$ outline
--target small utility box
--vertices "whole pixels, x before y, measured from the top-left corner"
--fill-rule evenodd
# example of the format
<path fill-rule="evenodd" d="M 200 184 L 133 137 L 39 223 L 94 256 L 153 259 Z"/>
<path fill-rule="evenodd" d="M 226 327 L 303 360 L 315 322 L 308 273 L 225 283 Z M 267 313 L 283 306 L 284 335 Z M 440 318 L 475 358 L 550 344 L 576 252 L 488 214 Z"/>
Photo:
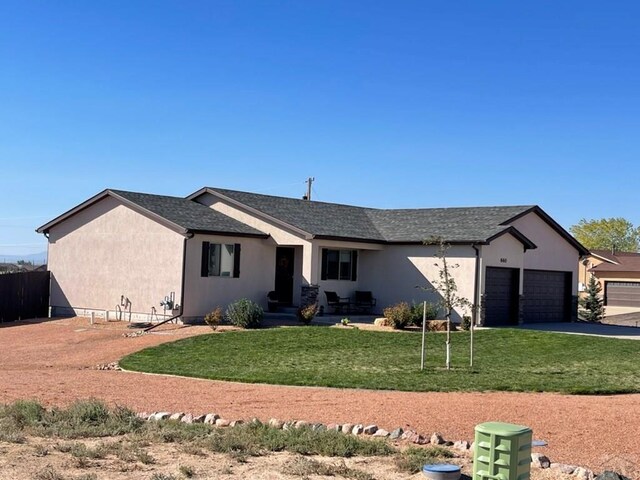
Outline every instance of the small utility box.
<path fill-rule="evenodd" d="M 530 480 L 532 431 L 529 427 L 499 422 L 489 422 L 476 425 L 475 430 L 473 480 Z"/>

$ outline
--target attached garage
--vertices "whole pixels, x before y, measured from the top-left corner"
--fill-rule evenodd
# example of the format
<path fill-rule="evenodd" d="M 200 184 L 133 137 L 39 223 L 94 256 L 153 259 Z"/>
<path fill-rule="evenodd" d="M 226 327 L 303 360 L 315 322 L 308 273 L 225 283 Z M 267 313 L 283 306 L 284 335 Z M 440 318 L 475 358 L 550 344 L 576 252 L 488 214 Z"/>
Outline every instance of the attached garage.
<path fill-rule="evenodd" d="M 640 307 L 640 282 L 631 282 L 609 281 L 605 281 L 605 304 L 609 306 Z"/>
<path fill-rule="evenodd" d="M 523 293 L 524 297 L 523 312 L 523 323 L 554 322 L 571 321 L 571 306 L 572 272 L 536 270 L 529 270 L 525 269 L 523 275 Z"/>
<path fill-rule="evenodd" d="M 519 274 L 519 270 L 514 268 L 486 267 L 485 306 L 485 313 L 484 326 L 518 325 Z"/>

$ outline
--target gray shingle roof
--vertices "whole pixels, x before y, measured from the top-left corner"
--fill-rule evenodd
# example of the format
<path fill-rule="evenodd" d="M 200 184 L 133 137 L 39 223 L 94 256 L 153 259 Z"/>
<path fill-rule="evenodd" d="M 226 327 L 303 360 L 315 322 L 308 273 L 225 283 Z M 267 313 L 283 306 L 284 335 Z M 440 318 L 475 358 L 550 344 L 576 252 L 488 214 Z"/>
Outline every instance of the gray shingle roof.
<path fill-rule="evenodd" d="M 234 200 L 315 236 L 341 238 L 381 242 L 419 243 L 431 237 L 440 237 L 449 242 L 483 242 L 508 229 L 504 223 L 532 208 L 531 206 L 405 209 L 376 209 L 274 196 L 214 188 L 207 189 Z"/>
<path fill-rule="evenodd" d="M 115 190 L 110 189 L 109 192 L 121 197 L 161 217 L 178 226 L 190 231 L 213 233 L 223 233 L 256 236 L 265 236 L 264 232 L 260 231 L 203 205 L 184 198 Z"/>

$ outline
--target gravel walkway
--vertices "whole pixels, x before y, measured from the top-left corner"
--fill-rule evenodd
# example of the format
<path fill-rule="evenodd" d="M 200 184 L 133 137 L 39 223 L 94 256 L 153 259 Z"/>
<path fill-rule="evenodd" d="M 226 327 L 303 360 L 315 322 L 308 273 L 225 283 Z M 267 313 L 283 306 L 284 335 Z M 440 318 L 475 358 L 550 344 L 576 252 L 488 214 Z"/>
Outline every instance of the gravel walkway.
<path fill-rule="evenodd" d="M 170 411 L 215 412 L 229 418 L 258 418 L 304 419 L 309 421 L 346 423 L 350 422 L 373 423 L 388 429 L 409 426 L 427 434 L 438 431 L 447 439 L 472 439 L 474 426 L 480 422 L 496 420 L 527 425 L 534 429 L 534 438 L 547 440 L 550 446 L 540 450 L 558 462 L 578 464 L 600 471 L 607 467 L 625 471 L 640 471 L 640 395 L 600 396 L 572 396 L 553 394 L 494 393 L 416 393 L 242 384 L 112 371 L 97 371 L 96 365 L 116 361 L 125 354 L 156 344 L 210 331 L 206 327 L 168 328 L 155 334 L 129 338 L 123 337 L 124 325 L 114 323 L 90 327 L 86 319 L 73 318 L 53 321 L 0 324 L 0 403 L 33 397 L 48 405 L 63 405 L 78 399 L 94 397 L 142 411 L 166 410 Z"/>

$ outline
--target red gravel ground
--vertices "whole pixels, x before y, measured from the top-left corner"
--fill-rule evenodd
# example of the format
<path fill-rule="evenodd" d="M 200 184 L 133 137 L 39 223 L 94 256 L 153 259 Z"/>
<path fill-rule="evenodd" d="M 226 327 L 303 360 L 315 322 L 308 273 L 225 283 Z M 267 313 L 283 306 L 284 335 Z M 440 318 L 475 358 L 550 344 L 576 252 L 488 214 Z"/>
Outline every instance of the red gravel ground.
<path fill-rule="evenodd" d="M 116 361 L 126 354 L 154 345 L 192 335 L 210 332 L 206 327 L 169 328 L 157 333 L 131 338 L 124 337 L 125 326 L 117 323 L 90 326 L 87 319 L 75 318 L 51 321 L 0 324 L 0 404 L 20 399 L 36 399 L 47 405 L 65 405 L 77 399 L 98 398 L 113 404 L 126 405 L 138 411 L 184 411 L 196 413 L 215 412 L 227 418 L 298 419 L 328 423 L 374 423 L 386 429 L 409 426 L 426 435 L 438 430 L 447 439 L 472 439 L 474 425 L 486 421 L 502 421 L 527 425 L 534 429 L 534 438 L 547 440 L 550 446 L 540 450 L 554 461 L 587 466 L 597 471 L 610 468 L 636 475 L 630 478 L 640 478 L 640 395 L 598 396 L 573 396 L 554 394 L 492 393 L 414 393 L 244 384 L 122 372 L 97 370 L 96 365 Z"/>

